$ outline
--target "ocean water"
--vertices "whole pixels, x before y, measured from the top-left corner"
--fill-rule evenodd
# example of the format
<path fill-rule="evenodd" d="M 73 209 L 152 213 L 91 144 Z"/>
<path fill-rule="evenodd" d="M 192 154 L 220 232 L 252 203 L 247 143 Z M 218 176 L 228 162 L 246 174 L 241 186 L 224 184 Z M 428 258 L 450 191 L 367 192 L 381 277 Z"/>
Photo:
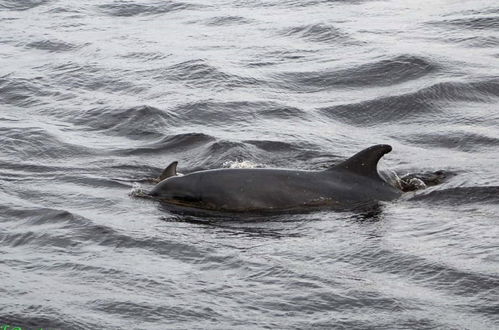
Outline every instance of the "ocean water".
<path fill-rule="evenodd" d="M 145 0 L 0 0 L 0 324 L 34 329 L 499 329 L 499 2 L 492 0 L 379 1 L 275 0 L 151 1 Z M 157 202 L 136 197 L 134 192 L 153 188 L 150 179 L 158 176 L 166 165 L 177 159 L 180 172 L 225 167 L 276 167 L 317 170 L 338 162 L 364 148 L 379 143 L 391 144 L 394 150 L 384 157 L 380 171 L 399 175 L 439 171 L 447 174 L 443 183 L 407 194 L 370 212 L 335 212 L 326 210 L 299 214 L 279 214 L 255 217 L 228 215 L 214 218 L 174 212 Z"/>

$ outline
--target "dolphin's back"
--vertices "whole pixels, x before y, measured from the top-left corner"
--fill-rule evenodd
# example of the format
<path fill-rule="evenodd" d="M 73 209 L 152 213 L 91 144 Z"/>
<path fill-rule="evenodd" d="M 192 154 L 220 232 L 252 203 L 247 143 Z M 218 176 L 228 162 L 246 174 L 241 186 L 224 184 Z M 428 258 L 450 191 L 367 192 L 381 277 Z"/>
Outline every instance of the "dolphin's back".
<path fill-rule="evenodd" d="M 215 208 L 241 210 L 276 209 L 283 209 L 309 205 L 346 203 L 377 199 L 376 195 L 380 195 L 384 189 L 379 189 L 379 183 L 372 180 L 359 177 L 343 171 L 307 171 L 272 169 L 220 169 L 193 173 L 182 178 L 197 181 L 200 201 Z"/>
<path fill-rule="evenodd" d="M 195 172 L 182 176 L 169 176 L 175 174 L 176 163 L 172 163 L 165 171 L 167 177 L 154 188 L 150 195 L 172 201 L 184 201 L 195 203 L 199 207 L 222 210 L 241 211 L 287 209 L 312 205 L 333 204 L 345 205 L 352 203 L 395 199 L 401 192 L 389 185 L 379 177 L 376 167 L 379 160 L 383 155 L 391 150 L 391 146 L 383 145 L 377 145 L 364 150 L 345 161 L 325 171 L 311 171 L 280 169 L 218 169 Z"/>
<path fill-rule="evenodd" d="M 205 203 L 225 209 L 256 209 L 289 208 L 298 205 L 302 205 L 304 201 L 318 199 L 325 191 L 309 188 L 318 180 L 317 173 L 306 171 L 296 171 L 273 169 L 221 169 L 193 173 L 191 178 L 197 181 L 200 193 L 199 198 Z"/>

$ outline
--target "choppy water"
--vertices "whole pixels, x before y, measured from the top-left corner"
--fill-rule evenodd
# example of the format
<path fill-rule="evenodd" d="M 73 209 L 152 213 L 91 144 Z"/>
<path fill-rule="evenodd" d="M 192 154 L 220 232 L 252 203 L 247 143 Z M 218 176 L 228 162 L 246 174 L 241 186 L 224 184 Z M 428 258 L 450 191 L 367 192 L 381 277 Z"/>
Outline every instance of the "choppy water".
<path fill-rule="evenodd" d="M 266 328 L 491 329 L 499 328 L 499 4 L 496 0 L 378 1 L 277 0 L 153 1 L 0 0 L 0 324 L 49 329 L 147 329 Z M 181 172 L 238 165 L 319 170 L 375 143 L 390 143 L 395 150 L 385 157 L 382 169 L 403 174 L 442 170 L 452 175 L 442 184 L 405 196 L 370 213 L 327 211 L 255 218 L 231 217 L 213 219 L 173 213 L 155 202 L 128 196 L 134 188 L 151 189 L 147 179 L 157 176 L 168 163 L 178 159 Z"/>

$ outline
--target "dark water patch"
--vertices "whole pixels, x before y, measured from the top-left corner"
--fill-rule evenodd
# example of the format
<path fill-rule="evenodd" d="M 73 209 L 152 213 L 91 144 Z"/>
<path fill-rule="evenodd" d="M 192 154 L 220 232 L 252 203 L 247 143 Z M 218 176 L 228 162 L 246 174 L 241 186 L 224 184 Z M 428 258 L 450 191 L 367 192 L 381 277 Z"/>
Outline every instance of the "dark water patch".
<path fill-rule="evenodd" d="M 249 125 L 255 125 L 256 120 L 264 118 L 273 119 L 295 119 L 305 116 L 305 112 L 297 108 L 278 103 L 265 101 L 257 102 L 243 101 L 227 102 L 205 101 L 201 101 L 193 103 L 184 104 L 171 111 L 178 115 L 178 120 L 191 123 L 202 124 L 210 126 L 225 126 L 228 124 L 238 123 L 239 124 L 245 123 Z"/>
<path fill-rule="evenodd" d="M 153 139 L 161 137 L 174 120 L 174 116 L 172 114 L 154 107 L 144 105 L 128 108 L 95 108 L 85 111 L 78 112 L 76 115 L 72 114 L 68 121 L 80 125 L 84 125 L 93 130 L 105 132 L 110 135 L 125 136 L 131 139 L 139 140 L 142 139 Z"/>
<path fill-rule="evenodd" d="M 418 201 L 425 201 L 431 203 L 441 203 L 451 205 L 476 204 L 474 203 L 483 204 L 499 204 L 499 187 L 495 186 L 479 186 L 477 187 L 460 187 L 437 190 L 434 190 L 430 192 L 423 192 L 411 198 L 411 200 Z"/>
<path fill-rule="evenodd" d="M 265 118 L 286 119 L 302 119 L 306 116 L 306 112 L 298 108 L 280 104 L 267 102 L 267 103 L 262 105 L 259 112 L 261 116 Z"/>
<path fill-rule="evenodd" d="M 51 95 L 50 90 L 46 89 L 42 82 L 38 81 L 41 79 L 31 79 L 17 78 L 10 75 L 0 77 L 0 103 L 24 107 L 33 105 L 39 102 L 42 97 Z"/>
<path fill-rule="evenodd" d="M 32 127 L 21 127 L 17 128 L 0 128 L 0 134 L 2 137 L 2 142 L 0 145 L 0 152 L 7 154 L 13 159 L 17 159 L 31 161 L 46 161 L 50 159 L 58 159 L 70 157 L 86 157 L 93 154 L 92 150 L 86 147 L 64 142 L 57 137 L 40 128 Z"/>
<path fill-rule="evenodd" d="M 0 9 L 5 9 L 9 10 L 22 11 L 31 9 L 49 2 L 49 0 L 1 0 L 0 3 Z"/>
<path fill-rule="evenodd" d="M 48 10 L 47 13 L 53 13 L 57 14 L 62 13 L 71 13 L 78 14 L 82 12 L 76 9 L 77 8 L 67 7 L 55 7 Z"/>
<path fill-rule="evenodd" d="M 241 16 L 220 16 L 218 17 L 214 17 L 210 19 L 206 22 L 207 25 L 214 26 L 228 26 L 233 25 L 248 24 L 252 22 L 252 21 L 248 19 Z"/>
<path fill-rule="evenodd" d="M 476 102 L 489 102 L 491 98 L 499 96 L 499 80 L 489 80 L 469 83 L 455 82 L 445 82 L 436 84 L 411 93 L 393 96 L 389 96 L 357 103 L 340 105 L 319 109 L 320 112 L 334 119 L 341 120 L 353 125 L 372 125 L 386 122 L 399 121 L 403 119 L 412 119 L 430 113 L 437 113 L 442 111 L 441 105 L 447 103 L 459 101 Z"/>
<path fill-rule="evenodd" d="M 44 40 L 40 41 L 37 41 L 26 44 L 26 47 L 31 48 L 42 50 L 45 50 L 51 52 L 60 52 L 69 51 L 75 49 L 77 46 L 67 42 L 54 40 Z"/>
<path fill-rule="evenodd" d="M 394 58 L 365 64 L 359 66 L 346 69 L 305 72 L 292 72 L 277 74 L 275 79 L 283 81 L 282 87 L 295 90 L 304 91 L 316 91 L 325 90 L 336 87 L 388 86 L 417 79 L 425 76 L 438 70 L 439 65 L 431 62 L 423 58 L 412 56 L 403 55 Z"/>
<path fill-rule="evenodd" d="M 259 56 L 259 57 L 246 64 L 247 67 L 255 67 L 270 66 L 282 63 L 286 63 L 287 64 L 291 62 L 300 62 L 308 61 L 307 59 L 315 53 L 313 50 L 307 49 L 302 49 L 298 50 L 294 49 L 292 51 L 287 48 L 283 49 L 265 52 L 263 56 Z"/>
<path fill-rule="evenodd" d="M 416 145 L 422 145 L 430 147 L 440 147 L 450 149 L 455 149 L 470 152 L 479 152 L 489 148 L 495 148 L 499 147 L 499 138 L 489 137 L 478 133 L 445 131 L 445 133 L 434 133 L 416 134 L 408 136 L 403 136 L 402 139 Z"/>
<path fill-rule="evenodd" d="M 425 113 L 430 113 L 433 111 L 438 111 L 438 109 L 434 104 L 423 98 L 418 97 L 417 93 L 404 95 L 392 96 L 351 104 L 347 104 L 323 108 L 318 110 L 323 114 L 336 120 L 340 120 L 350 124 L 365 126 L 394 121 L 410 118 L 417 117 Z"/>
<path fill-rule="evenodd" d="M 69 320 L 67 315 L 62 315 L 53 309 L 46 306 L 37 305 L 34 303 L 31 305 L 23 306 L 18 309 L 11 311 L 7 309 L 1 312 L 0 317 L 0 323 L 2 326 L 7 325 L 11 326 L 5 329 L 15 329 L 15 327 L 19 327 L 23 330 L 42 329 L 73 329 L 75 330 L 93 328 L 94 326 L 89 323 L 82 323 Z M 5 315 L 4 313 L 9 313 Z"/>
<path fill-rule="evenodd" d="M 121 56 L 124 58 L 137 59 L 143 61 L 156 61 L 164 59 L 170 56 L 170 54 L 165 54 L 157 52 L 131 52 Z"/>
<path fill-rule="evenodd" d="M 491 16 L 487 17 L 471 17 L 456 19 L 442 21 L 436 22 L 430 22 L 430 24 L 457 27 L 468 29 L 477 30 L 499 30 L 499 16 Z"/>
<path fill-rule="evenodd" d="M 182 2 L 172 1 L 164 1 L 153 3 L 147 4 L 129 1 L 115 1 L 112 3 L 101 5 L 99 7 L 103 12 L 111 16 L 124 17 L 155 15 L 163 14 L 182 10 L 193 7 L 194 5 Z"/>
<path fill-rule="evenodd" d="M 114 300 L 100 300 L 92 303 L 92 308 L 100 312 L 105 312 L 110 315 L 118 315 L 123 318 L 131 320 L 131 322 L 135 321 L 139 314 L 142 321 L 151 322 L 157 322 L 161 321 L 164 326 L 168 324 L 172 325 L 177 325 L 179 321 L 187 321 L 191 322 L 197 319 L 202 320 L 205 322 L 209 320 L 216 321 L 220 314 L 210 307 L 201 307 L 194 305 L 186 305 L 174 303 L 168 306 L 166 301 L 161 305 L 144 302 L 118 301 Z"/>
<path fill-rule="evenodd" d="M 138 148 L 125 150 L 124 152 L 131 155 L 155 153 L 162 152 L 166 154 L 171 153 L 177 153 L 179 152 L 186 153 L 190 150 L 202 147 L 214 140 L 214 137 L 200 133 L 186 133 L 182 134 L 169 135 L 156 142 L 144 145 Z"/>
<path fill-rule="evenodd" d="M 47 249 L 62 249 L 71 248 L 77 244 L 70 239 L 71 238 L 58 236 L 54 234 L 50 233 L 35 232 L 33 231 L 26 230 L 21 233 L 10 233 L 3 235 L 0 239 L 0 243 L 4 246 L 14 247 L 25 246 L 36 246 L 43 247 Z"/>
<path fill-rule="evenodd" d="M 262 150 L 269 152 L 290 152 L 302 150 L 303 146 L 297 146 L 291 143 L 280 141 L 257 140 L 246 140 L 248 141 L 244 141 L 244 142 L 255 146 Z"/>
<path fill-rule="evenodd" d="M 55 66 L 49 64 L 36 68 L 49 72 L 48 77 L 52 84 L 56 84 L 60 86 L 65 86 L 73 91 L 79 88 L 91 91 L 102 91 L 128 93 L 139 93 L 143 92 L 145 88 L 132 82 L 134 79 L 126 79 L 133 73 L 121 70 L 114 70 L 112 72 L 108 69 L 93 63 L 89 63 L 82 65 L 71 61 L 64 64 Z"/>
<path fill-rule="evenodd" d="M 159 71 L 155 76 L 156 79 L 164 80 L 179 81 L 183 82 L 189 86 L 196 87 L 230 88 L 235 88 L 256 85 L 260 83 L 257 79 L 227 73 L 209 64 L 202 60 L 191 60 L 173 65 L 165 69 Z"/>
<path fill-rule="evenodd" d="M 294 27 L 290 28 L 282 32 L 282 35 L 287 36 L 297 37 L 306 40 L 314 42 L 329 43 L 337 44 L 338 43 L 344 43 L 352 40 L 348 35 L 340 29 L 330 25 L 320 23 L 316 24 Z"/>

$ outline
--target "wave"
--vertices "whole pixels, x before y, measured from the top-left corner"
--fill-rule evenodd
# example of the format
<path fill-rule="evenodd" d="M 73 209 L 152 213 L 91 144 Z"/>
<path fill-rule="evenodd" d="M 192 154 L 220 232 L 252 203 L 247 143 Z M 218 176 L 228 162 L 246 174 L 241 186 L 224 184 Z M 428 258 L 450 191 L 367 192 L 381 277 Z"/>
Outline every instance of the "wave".
<path fill-rule="evenodd" d="M 261 83 L 256 79 L 227 73 L 209 64 L 202 60 L 191 60 L 179 63 L 162 70 L 159 70 L 159 74 L 156 74 L 155 78 L 163 80 L 180 81 L 185 83 L 189 86 L 198 87 L 204 87 L 235 88 L 240 87 L 251 86 Z"/>
<path fill-rule="evenodd" d="M 471 47 L 482 48 L 488 48 L 495 47 L 499 46 L 499 38 L 494 36 L 460 36 L 458 37 L 450 37 L 445 40 L 451 43 L 460 43 L 467 46 Z"/>
<path fill-rule="evenodd" d="M 430 285 L 434 290 L 448 292 L 454 295 L 468 297 L 474 296 L 495 288 L 499 285 L 499 280 L 497 276 L 455 268 L 440 262 L 434 262 L 418 256 L 412 255 L 397 251 L 384 249 L 373 249 L 370 247 L 356 252 L 356 258 L 361 259 L 354 262 L 365 262 L 363 266 L 372 271 L 376 269 L 379 271 L 397 275 L 412 282 L 416 287 Z"/>
<path fill-rule="evenodd" d="M 305 117 L 305 112 L 300 109 L 275 102 L 263 101 L 257 102 L 241 101 L 227 102 L 205 101 L 198 102 L 184 104 L 172 110 L 179 121 L 192 124 L 200 124 L 208 126 L 223 126 L 236 123 L 240 124 L 255 125 L 256 120 L 265 118 L 272 119 L 293 119 Z"/>
<path fill-rule="evenodd" d="M 431 62 L 423 58 L 413 56 L 404 55 L 393 58 L 379 61 L 345 69 L 335 70 L 326 70 L 307 72 L 292 72 L 277 74 L 275 78 L 284 82 L 277 84 L 281 87 L 299 91 L 305 91 L 309 92 L 325 90 L 337 87 L 387 86 L 417 79 L 439 70 L 439 65 Z"/>
<path fill-rule="evenodd" d="M 14 77 L 10 75 L 0 77 L 0 103 L 23 107 L 32 106 L 35 104 L 40 102 L 42 97 L 50 95 L 50 92 L 40 85 L 39 81 L 35 81 L 28 79 Z"/>
<path fill-rule="evenodd" d="M 159 52 L 131 52 L 121 56 L 124 58 L 137 59 L 144 61 L 153 61 L 162 60 L 168 57 L 169 56 Z"/>
<path fill-rule="evenodd" d="M 370 125 L 418 117 L 430 113 L 441 112 L 441 108 L 440 103 L 461 101 L 476 102 L 489 102 L 492 98 L 499 97 L 499 80 L 489 80 L 469 83 L 457 82 L 448 82 L 438 83 L 426 88 L 421 89 L 415 92 L 400 95 L 384 97 L 357 103 L 333 106 L 319 109 L 319 112 L 331 118 L 343 121 L 353 125 Z"/>
<path fill-rule="evenodd" d="M 499 30 L 499 16 L 491 16 L 487 17 L 471 17 L 440 21 L 438 22 L 430 22 L 430 24 L 437 25 L 442 25 L 455 27 L 459 27 L 467 29 L 476 30 Z"/>
<path fill-rule="evenodd" d="M 156 142 L 150 143 L 137 148 L 129 149 L 119 152 L 133 155 L 163 152 L 173 153 L 180 152 L 185 156 L 192 149 L 204 146 L 214 140 L 216 139 L 212 136 L 200 133 L 185 133 L 181 134 L 168 135 Z"/>
<path fill-rule="evenodd" d="M 148 15 L 155 15 L 178 11 L 190 8 L 194 6 L 194 5 L 182 2 L 168 1 L 163 1 L 155 3 L 147 4 L 128 1 L 123 1 L 119 0 L 108 4 L 98 6 L 103 12 L 111 16 L 124 17 L 129 17 L 141 15 L 141 16 Z"/>
<path fill-rule="evenodd" d="M 253 8 L 264 7 L 262 8 L 271 7 L 283 7 L 287 8 L 304 7 L 319 5 L 331 6 L 332 7 L 337 5 L 337 3 L 342 3 L 346 2 L 354 4 L 365 2 L 371 0 L 269 0 L 265 1 L 259 0 L 233 0 L 233 5 L 237 7 L 248 7 Z"/>
<path fill-rule="evenodd" d="M 294 143 L 266 140 L 247 140 L 243 141 L 215 140 L 201 150 L 201 154 L 197 156 L 200 162 L 195 165 L 201 169 L 217 167 L 222 167 L 228 160 L 233 161 L 244 161 L 248 163 L 259 164 L 266 164 L 266 166 L 279 167 L 288 167 L 291 160 L 296 168 L 300 168 L 309 169 L 313 159 L 323 155 L 313 145 L 302 143 Z"/>
<path fill-rule="evenodd" d="M 441 147 L 451 149 L 458 149 L 467 152 L 471 152 L 484 149 L 482 148 L 495 148 L 499 147 L 499 138 L 491 137 L 476 133 L 464 132 L 447 131 L 444 133 L 435 133 L 415 134 L 407 136 L 399 136 L 401 139 L 416 145 L 426 145 L 430 147 Z"/>
<path fill-rule="evenodd" d="M 4 127 L 0 129 L 0 134 L 2 137 L 2 142 L 0 145 L 0 151 L 13 159 L 29 161 L 33 160 L 37 161 L 41 160 L 66 158 L 73 157 L 85 157 L 95 153 L 89 148 L 65 142 L 41 128 L 31 127 L 7 128 Z"/>
<path fill-rule="evenodd" d="M 219 17 L 214 17 L 206 21 L 206 25 L 213 26 L 227 26 L 244 24 L 248 24 L 252 22 L 251 20 L 241 16 L 217 16 Z"/>
<path fill-rule="evenodd" d="M 72 50 L 76 48 L 77 48 L 77 46 L 73 44 L 67 42 L 54 40 L 43 40 L 39 41 L 36 41 L 26 44 L 26 47 L 31 48 L 42 50 L 45 50 L 51 52 L 63 52 Z"/>
<path fill-rule="evenodd" d="M 37 68 L 47 72 L 47 77 L 51 85 L 65 86 L 73 91 L 80 89 L 91 91 L 103 91 L 129 93 L 138 93 L 143 92 L 145 88 L 134 83 L 132 79 L 127 79 L 131 73 L 121 70 L 114 70 L 110 73 L 109 69 L 92 64 L 81 65 L 72 61 L 54 66 L 50 63 Z"/>
<path fill-rule="evenodd" d="M 85 246 L 94 244 L 113 248 L 132 249 L 137 248 L 147 250 L 160 255 L 164 255 L 181 260 L 196 258 L 204 256 L 206 251 L 197 248 L 191 244 L 186 244 L 176 241 L 164 240 L 154 237 L 135 237 L 123 234 L 111 227 L 94 223 L 92 220 L 65 210 L 40 207 L 36 208 L 12 208 L 0 206 L 1 213 L 15 219 L 18 230 L 11 230 L 0 237 L 0 243 L 5 246 L 17 247 L 22 246 L 52 251 L 61 249 L 75 252 Z M 86 270 L 100 266 L 73 264 L 69 267 L 65 264 L 56 263 L 45 266 L 47 270 L 51 268 L 69 271 L 73 269 Z M 109 269 L 96 269 L 100 272 L 109 272 Z"/>
<path fill-rule="evenodd" d="M 76 113 L 67 114 L 69 122 L 79 125 L 84 125 L 93 130 L 101 131 L 110 135 L 124 136 L 133 139 L 149 139 L 161 137 L 166 129 L 173 124 L 175 116 L 170 113 L 151 106 L 142 105 L 129 108 L 94 108 Z"/>
<path fill-rule="evenodd" d="M 348 34 L 347 34 L 340 29 L 330 25 L 320 23 L 318 24 L 306 25 L 302 26 L 294 27 L 287 29 L 282 32 L 282 35 L 287 36 L 291 36 L 301 38 L 308 41 L 326 43 L 344 43 L 348 41 L 352 41 Z"/>
<path fill-rule="evenodd" d="M 450 205 L 475 204 L 474 203 L 495 205 L 499 204 L 499 186 L 481 186 L 477 187 L 460 187 L 437 190 L 435 190 L 426 193 L 424 192 L 413 197 L 409 200 L 422 201 L 428 201 L 432 203 L 442 203 Z"/>
<path fill-rule="evenodd" d="M 41 307 L 43 306 L 30 305 L 30 307 L 25 309 L 20 314 L 19 309 L 10 310 L 10 308 L 5 308 L 0 315 L 0 320 L 2 320 L 2 325 L 12 325 L 8 328 L 14 329 L 17 327 L 23 329 L 25 328 L 30 329 L 80 329 L 91 328 L 93 327 L 91 323 L 76 321 L 73 316 L 69 322 L 67 313 L 62 311 L 58 311 L 53 308 L 47 306 Z"/>
<path fill-rule="evenodd" d="M 4 0 L 0 2 L 0 9 L 3 9 L 21 11 L 28 10 L 44 4 L 49 2 L 49 0 L 21 0 L 23 1 L 15 0 Z"/>

